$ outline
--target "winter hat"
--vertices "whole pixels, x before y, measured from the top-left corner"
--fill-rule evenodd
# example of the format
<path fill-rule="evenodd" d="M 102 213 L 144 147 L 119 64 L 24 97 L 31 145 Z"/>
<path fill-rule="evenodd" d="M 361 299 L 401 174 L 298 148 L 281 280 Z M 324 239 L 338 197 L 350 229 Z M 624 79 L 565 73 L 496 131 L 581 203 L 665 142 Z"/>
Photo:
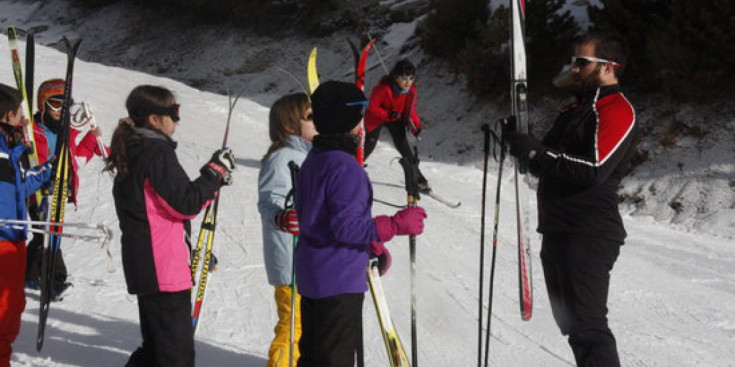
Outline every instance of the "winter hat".
<path fill-rule="evenodd" d="M 352 130 L 361 120 L 366 106 L 368 102 L 364 94 L 355 84 L 336 81 L 328 81 L 324 83 L 321 83 L 311 96 L 313 119 L 316 129 L 321 134 L 325 134 L 346 133 Z"/>
<path fill-rule="evenodd" d="M 44 111 L 44 104 L 49 97 L 56 96 L 63 96 L 64 92 L 64 87 L 65 81 L 62 79 L 52 79 L 43 82 L 38 88 L 37 97 L 37 107 L 39 111 Z"/>

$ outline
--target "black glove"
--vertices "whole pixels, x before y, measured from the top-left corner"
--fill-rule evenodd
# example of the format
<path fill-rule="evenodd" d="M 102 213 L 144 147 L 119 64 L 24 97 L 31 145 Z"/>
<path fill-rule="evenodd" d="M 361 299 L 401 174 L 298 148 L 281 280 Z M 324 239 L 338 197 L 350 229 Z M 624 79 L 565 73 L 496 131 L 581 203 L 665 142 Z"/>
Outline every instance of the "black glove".
<path fill-rule="evenodd" d="M 200 174 L 215 178 L 221 185 L 232 185 L 232 180 L 231 171 L 235 169 L 235 162 L 234 155 L 230 148 L 225 148 L 216 151 L 213 155 L 209 162 L 200 169 Z"/>
<path fill-rule="evenodd" d="M 414 136 L 418 138 L 422 131 L 422 127 L 417 127 L 410 118 L 408 119 L 404 119 L 403 121 L 404 125 L 408 128 L 409 132 Z"/>
<path fill-rule="evenodd" d="M 389 121 L 396 121 L 400 119 L 401 117 L 402 116 L 398 113 L 393 111 L 391 111 L 389 115 Z"/>
<path fill-rule="evenodd" d="M 531 160 L 542 155 L 546 150 L 542 144 L 537 139 L 530 135 L 517 132 L 506 132 L 504 137 L 505 141 L 510 147 L 509 152 L 511 155 L 519 159 L 526 160 Z"/>

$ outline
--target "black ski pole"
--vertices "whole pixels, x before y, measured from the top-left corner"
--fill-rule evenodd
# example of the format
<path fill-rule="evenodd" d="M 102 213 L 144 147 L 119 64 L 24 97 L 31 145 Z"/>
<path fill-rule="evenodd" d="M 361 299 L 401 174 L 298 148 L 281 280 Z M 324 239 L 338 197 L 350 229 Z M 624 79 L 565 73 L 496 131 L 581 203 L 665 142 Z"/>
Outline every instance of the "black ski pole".
<path fill-rule="evenodd" d="M 506 156 L 505 137 L 506 125 L 515 123 L 513 117 L 501 120 L 502 127 L 501 130 L 500 143 L 501 149 L 499 163 L 494 213 L 493 226 L 493 249 L 491 259 L 491 269 L 489 283 L 488 308 L 488 313 L 485 346 L 485 358 L 484 363 L 485 367 L 489 366 L 489 345 L 491 334 L 491 326 L 493 303 L 494 277 L 495 273 L 499 222 L 501 190 L 502 182 L 503 164 Z"/>
<path fill-rule="evenodd" d="M 485 226 L 487 179 L 488 165 L 490 146 L 490 130 L 488 124 L 483 124 L 482 129 L 484 136 L 484 144 L 483 153 L 484 157 L 483 170 L 482 199 L 481 213 L 480 252 L 479 278 L 478 315 L 478 367 L 481 367 L 482 359 L 482 332 L 483 310 L 483 294 L 485 247 Z"/>

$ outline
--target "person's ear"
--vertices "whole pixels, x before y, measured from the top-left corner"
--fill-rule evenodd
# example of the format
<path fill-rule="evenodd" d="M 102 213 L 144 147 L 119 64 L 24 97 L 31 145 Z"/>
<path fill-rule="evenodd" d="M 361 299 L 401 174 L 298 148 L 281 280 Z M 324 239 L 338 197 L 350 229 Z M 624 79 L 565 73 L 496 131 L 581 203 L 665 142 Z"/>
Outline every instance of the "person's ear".
<path fill-rule="evenodd" d="M 157 128 L 160 127 L 161 123 L 161 120 L 160 116 L 152 114 L 151 114 L 147 116 L 146 121 L 148 124 Z"/>

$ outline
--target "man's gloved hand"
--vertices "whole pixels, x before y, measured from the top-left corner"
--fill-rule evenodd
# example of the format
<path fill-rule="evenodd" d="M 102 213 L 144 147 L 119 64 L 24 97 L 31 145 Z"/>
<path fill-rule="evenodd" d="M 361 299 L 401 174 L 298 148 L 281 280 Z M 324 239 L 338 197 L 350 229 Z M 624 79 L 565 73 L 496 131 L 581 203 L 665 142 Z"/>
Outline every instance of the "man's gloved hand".
<path fill-rule="evenodd" d="M 380 276 L 386 274 L 390 267 L 392 262 L 391 256 L 388 250 L 381 241 L 373 241 L 370 245 L 370 250 L 371 256 L 375 256 L 378 260 L 378 267 Z"/>
<path fill-rule="evenodd" d="M 298 236 L 300 232 L 299 231 L 299 225 L 297 215 L 294 209 L 290 208 L 281 211 L 275 218 L 275 222 L 279 230 Z"/>
<path fill-rule="evenodd" d="M 401 114 L 397 112 L 391 111 L 389 114 L 389 121 L 396 121 L 400 119 L 401 118 Z"/>
<path fill-rule="evenodd" d="M 235 167 L 235 158 L 230 148 L 225 148 L 216 151 L 208 163 L 203 166 L 199 171 L 204 175 L 209 175 L 210 177 L 214 177 L 223 185 L 232 185 L 232 179 L 231 172 Z"/>
<path fill-rule="evenodd" d="M 506 142 L 510 147 L 509 152 L 511 155 L 519 159 L 530 160 L 542 155 L 546 150 L 542 144 L 537 139 L 530 135 L 517 132 L 506 132 L 504 138 Z"/>

